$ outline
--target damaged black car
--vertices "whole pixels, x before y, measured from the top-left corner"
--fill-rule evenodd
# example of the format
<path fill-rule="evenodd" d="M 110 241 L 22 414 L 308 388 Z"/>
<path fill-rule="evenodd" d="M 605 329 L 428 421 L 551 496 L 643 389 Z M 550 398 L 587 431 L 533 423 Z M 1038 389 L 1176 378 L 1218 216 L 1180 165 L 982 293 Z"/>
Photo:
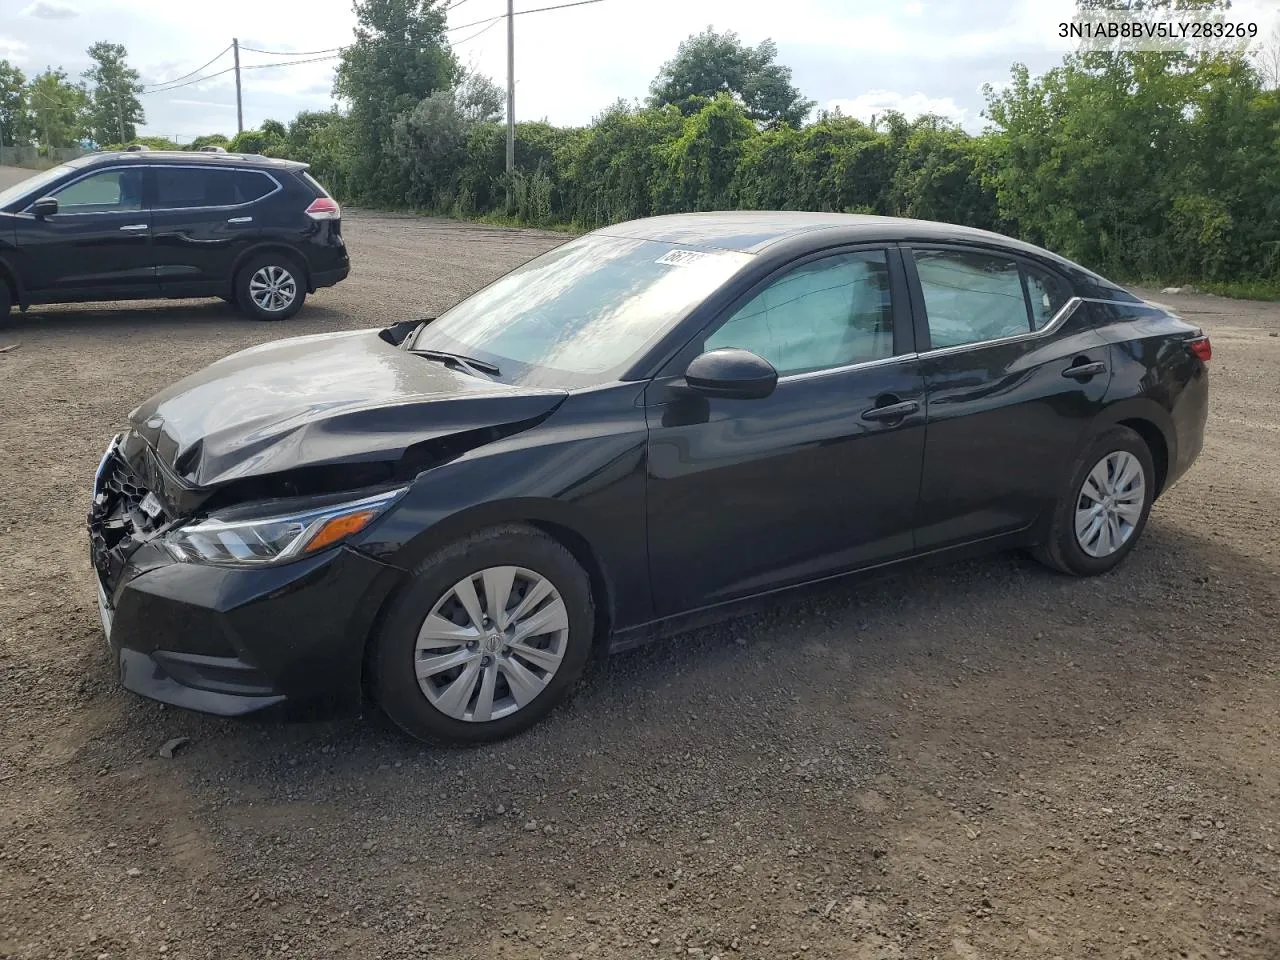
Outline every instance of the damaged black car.
<path fill-rule="evenodd" d="M 303 716 L 355 711 L 371 699 L 413 737 L 458 743 L 499 739 L 529 727 L 567 694 L 591 656 L 727 615 L 778 591 L 923 557 L 1025 547 L 1054 569 L 1080 577 L 1107 572 L 1135 548 L 1154 502 L 1196 459 L 1206 419 L 1209 341 L 1198 328 L 1057 255 L 995 234 L 935 223 L 837 214 L 715 212 L 620 223 L 564 244 L 518 268 L 438 317 L 369 330 L 286 339 L 238 352 L 175 384 L 135 409 L 99 464 L 88 522 L 102 621 L 121 680 L 129 690 L 185 708 L 231 716 L 273 710 Z"/>

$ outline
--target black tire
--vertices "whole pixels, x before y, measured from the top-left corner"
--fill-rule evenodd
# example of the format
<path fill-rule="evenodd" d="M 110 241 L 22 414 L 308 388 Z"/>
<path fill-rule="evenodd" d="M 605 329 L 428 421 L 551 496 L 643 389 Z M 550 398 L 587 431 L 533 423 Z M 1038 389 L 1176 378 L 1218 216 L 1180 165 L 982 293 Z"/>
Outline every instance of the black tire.
<path fill-rule="evenodd" d="M 1121 563 L 1138 542 L 1146 526 L 1154 496 L 1156 476 L 1150 450 L 1140 435 L 1127 427 L 1117 426 L 1107 429 L 1095 438 L 1073 464 L 1065 490 L 1054 507 L 1045 540 L 1033 549 L 1033 555 L 1049 567 L 1074 576 L 1093 576 L 1109 572 Z M 1090 473 L 1109 455 L 1122 452 L 1132 454 L 1141 466 L 1143 483 L 1140 513 L 1129 534 L 1119 548 L 1104 556 L 1093 556 L 1085 551 L 1076 535 L 1075 522 L 1076 509 L 1084 496 L 1083 487 Z"/>
<path fill-rule="evenodd" d="M 373 642 L 371 676 L 373 695 L 389 718 L 412 737 L 429 743 L 472 744 L 501 740 L 527 730 L 563 699 L 582 675 L 593 646 L 595 618 L 589 577 L 567 549 L 549 536 L 520 524 L 485 529 L 440 550 L 420 563 L 395 600 Z M 479 721 L 452 717 L 433 705 L 420 685 L 415 667 L 418 633 L 428 615 L 464 579 L 494 566 L 522 567 L 549 581 L 564 602 L 568 625 L 562 659 L 547 685 L 529 703 L 498 719 Z M 504 675 L 498 674 L 498 691 L 507 682 Z M 467 704 L 479 689 L 474 687 Z M 449 673 L 436 675 L 448 679 Z"/>
<path fill-rule="evenodd" d="M 10 291 L 4 278 L 0 275 L 0 321 L 6 319 L 10 312 L 12 304 L 12 299 Z"/>
<path fill-rule="evenodd" d="M 253 257 L 241 267 L 234 280 L 235 301 L 244 312 L 255 319 L 266 321 L 278 321 L 290 318 L 300 310 L 306 298 L 306 277 L 304 269 L 295 258 L 283 253 L 268 252 Z M 255 300 L 251 288 L 260 272 L 265 272 L 269 276 L 279 276 L 280 270 L 291 281 L 292 299 L 280 309 L 267 309 Z"/>

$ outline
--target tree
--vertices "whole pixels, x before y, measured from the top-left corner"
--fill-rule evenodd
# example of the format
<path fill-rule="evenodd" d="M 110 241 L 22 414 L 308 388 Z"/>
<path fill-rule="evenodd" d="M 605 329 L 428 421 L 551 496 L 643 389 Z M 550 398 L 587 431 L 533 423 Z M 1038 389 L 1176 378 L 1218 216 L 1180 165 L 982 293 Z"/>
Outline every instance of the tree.
<path fill-rule="evenodd" d="M 777 45 L 767 39 L 754 48 L 745 46 L 733 31 L 719 34 L 710 26 L 704 32 L 691 36 L 681 43 L 674 58 L 665 63 L 651 85 L 650 106 L 673 104 L 687 116 L 696 113 L 719 94 L 728 93 L 743 106 L 748 117 L 758 123 L 775 124 L 782 121 L 799 127 L 815 103 L 803 98 L 791 82 L 791 68 L 776 63 Z"/>
<path fill-rule="evenodd" d="M 232 153 L 259 154 L 266 156 L 281 156 L 286 150 L 286 128 L 279 121 L 265 120 L 259 129 L 242 131 L 231 140 L 225 149 Z"/>
<path fill-rule="evenodd" d="M 78 144 L 86 135 L 86 120 L 89 107 L 89 95 L 82 85 L 72 84 L 62 69 L 48 68 L 28 82 L 27 91 L 36 138 L 46 147 L 70 147 Z"/>
<path fill-rule="evenodd" d="M 138 72 L 126 64 L 127 51 L 123 45 L 99 41 L 86 50 L 93 64 L 83 75 L 90 86 L 90 104 L 88 116 L 88 130 L 90 138 L 97 144 L 128 143 L 137 136 L 137 126 L 145 122 L 145 114 L 138 98 L 143 89 Z"/>
<path fill-rule="evenodd" d="M 184 149 L 193 151 L 197 151 L 206 146 L 219 146 L 226 148 L 229 142 L 228 138 L 224 135 L 217 133 L 198 136 Z"/>
<path fill-rule="evenodd" d="M 472 72 L 466 75 L 455 91 L 455 98 L 465 120 L 472 123 L 485 122 L 499 122 L 505 118 L 506 92 L 488 77 L 480 73 Z"/>
<path fill-rule="evenodd" d="M 1280 25 L 1276 25 L 1269 37 L 1259 43 L 1251 52 L 1262 78 L 1265 88 L 1271 90 L 1280 90 Z"/>
<path fill-rule="evenodd" d="M 440 209 L 443 197 L 452 194 L 453 181 L 465 161 L 468 124 L 455 97 L 447 91 L 437 91 L 421 101 L 413 110 L 399 116 L 393 124 L 390 150 L 394 161 L 400 169 L 400 177 L 406 185 L 405 198 L 411 205 L 432 210 Z"/>
<path fill-rule="evenodd" d="M 26 78 L 20 69 L 16 68 L 6 60 L 0 59 L 0 147 L 7 146 L 24 145 L 30 141 L 32 130 L 26 86 Z"/>
<path fill-rule="evenodd" d="M 387 152 L 396 118 L 410 111 L 437 90 L 453 91 L 460 76 L 460 66 L 445 40 L 446 17 L 440 0 L 355 0 L 354 9 L 357 20 L 354 42 L 343 50 L 336 75 L 334 94 L 350 106 L 349 117 L 355 180 L 370 199 L 386 202 L 403 202 L 406 184 L 397 178 L 400 165 L 390 162 Z"/>
<path fill-rule="evenodd" d="M 1274 149 L 1278 97 L 1261 94 L 1259 74 L 1239 51 L 1214 44 L 1187 51 L 1143 51 L 1120 45 L 1078 52 L 1041 77 L 1032 78 L 1024 65 L 1015 65 L 1012 82 L 998 95 L 987 89 L 987 114 L 997 125 L 990 138 L 993 155 L 988 179 L 995 188 L 1001 216 L 1016 223 L 1020 234 L 1102 271 L 1130 277 L 1222 278 L 1275 271 L 1280 244 L 1275 225 L 1279 216 L 1280 152 Z M 1079 0 L 1081 11 L 1108 8 L 1116 0 Z M 1169 9 L 1169 0 L 1158 0 L 1141 9 L 1151 17 Z M 1218 2 L 1202 8 L 1222 9 Z"/>
<path fill-rule="evenodd" d="M 666 213 L 731 209 L 730 188 L 747 143 L 759 135 L 739 104 L 727 94 L 720 94 L 697 113 L 685 119 L 680 136 L 664 148 L 666 168 L 653 185 L 656 212 Z"/>

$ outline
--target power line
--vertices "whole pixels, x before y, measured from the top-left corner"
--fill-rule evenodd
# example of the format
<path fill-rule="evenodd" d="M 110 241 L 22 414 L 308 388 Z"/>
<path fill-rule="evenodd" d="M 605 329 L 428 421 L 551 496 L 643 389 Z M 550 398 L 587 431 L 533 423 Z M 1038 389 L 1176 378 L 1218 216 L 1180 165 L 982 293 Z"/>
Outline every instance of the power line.
<path fill-rule="evenodd" d="M 331 55 L 274 63 L 270 63 L 251 65 L 245 65 L 240 68 L 244 70 L 277 68 L 300 64 L 311 63 L 337 59 L 342 54 L 329 54 Z"/>
<path fill-rule="evenodd" d="M 452 41 L 450 45 L 454 47 L 470 42 L 486 32 L 506 18 L 504 16 L 496 19 L 475 33 L 465 38 L 456 41 Z"/>
<path fill-rule="evenodd" d="M 514 11 L 514 16 L 551 11 L 603 2 L 605 0 L 576 0 L 576 2 L 563 3 L 549 6 Z M 495 17 L 487 18 L 448 28 L 445 32 L 450 32 L 507 18 L 507 14 L 501 14 Z"/>
<path fill-rule="evenodd" d="M 159 89 L 143 90 L 142 94 L 147 95 L 170 92 L 188 86 L 200 83 L 217 77 L 235 71 L 237 67 L 233 66 L 214 73 L 189 80 Z"/>
<path fill-rule="evenodd" d="M 168 86 L 170 84 L 179 82 L 195 75 L 214 63 L 232 49 L 230 44 L 206 63 L 187 74 L 181 76 L 170 80 L 148 85 L 151 88 Z"/>
<path fill-rule="evenodd" d="M 252 52 L 260 54 L 276 56 L 292 56 L 303 57 L 336 52 L 345 48 L 341 46 L 311 51 L 272 51 L 253 48 L 241 45 L 240 50 L 247 52 Z"/>

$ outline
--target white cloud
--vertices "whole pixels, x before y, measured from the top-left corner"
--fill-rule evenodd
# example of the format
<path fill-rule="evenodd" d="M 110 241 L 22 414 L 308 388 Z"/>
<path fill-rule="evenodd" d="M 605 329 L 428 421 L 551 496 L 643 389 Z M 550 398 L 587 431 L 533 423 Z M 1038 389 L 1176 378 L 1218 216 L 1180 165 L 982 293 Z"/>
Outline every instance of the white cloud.
<path fill-rule="evenodd" d="M 21 63 L 27 60 L 26 54 L 27 44 L 18 40 L 0 36 L 0 59 L 5 59 L 15 63 Z"/>
<path fill-rule="evenodd" d="M 827 110 L 839 109 L 843 114 L 868 122 L 873 116 L 882 117 L 888 111 L 900 112 L 910 119 L 926 114 L 938 114 L 963 125 L 969 117 L 970 111 L 961 107 L 950 97 L 930 97 L 921 92 L 905 94 L 886 90 L 872 90 L 853 98 L 840 98 L 831 100 L 826 103 Z"/>
<path fill-rule="evenodd" d="M 923 3 L 918 0 L 913 0 L 903 5 L 903 11 L 908 15 L 914 17 L 919 17 L 923 12 Z"/>
<path fill-rule="evenodd" d="M 22 11 L 22 15 L 47 20 L 59 20 L 77 18 L 80 14 L 79 9 L 64 0 L 35 0 Z"/>

